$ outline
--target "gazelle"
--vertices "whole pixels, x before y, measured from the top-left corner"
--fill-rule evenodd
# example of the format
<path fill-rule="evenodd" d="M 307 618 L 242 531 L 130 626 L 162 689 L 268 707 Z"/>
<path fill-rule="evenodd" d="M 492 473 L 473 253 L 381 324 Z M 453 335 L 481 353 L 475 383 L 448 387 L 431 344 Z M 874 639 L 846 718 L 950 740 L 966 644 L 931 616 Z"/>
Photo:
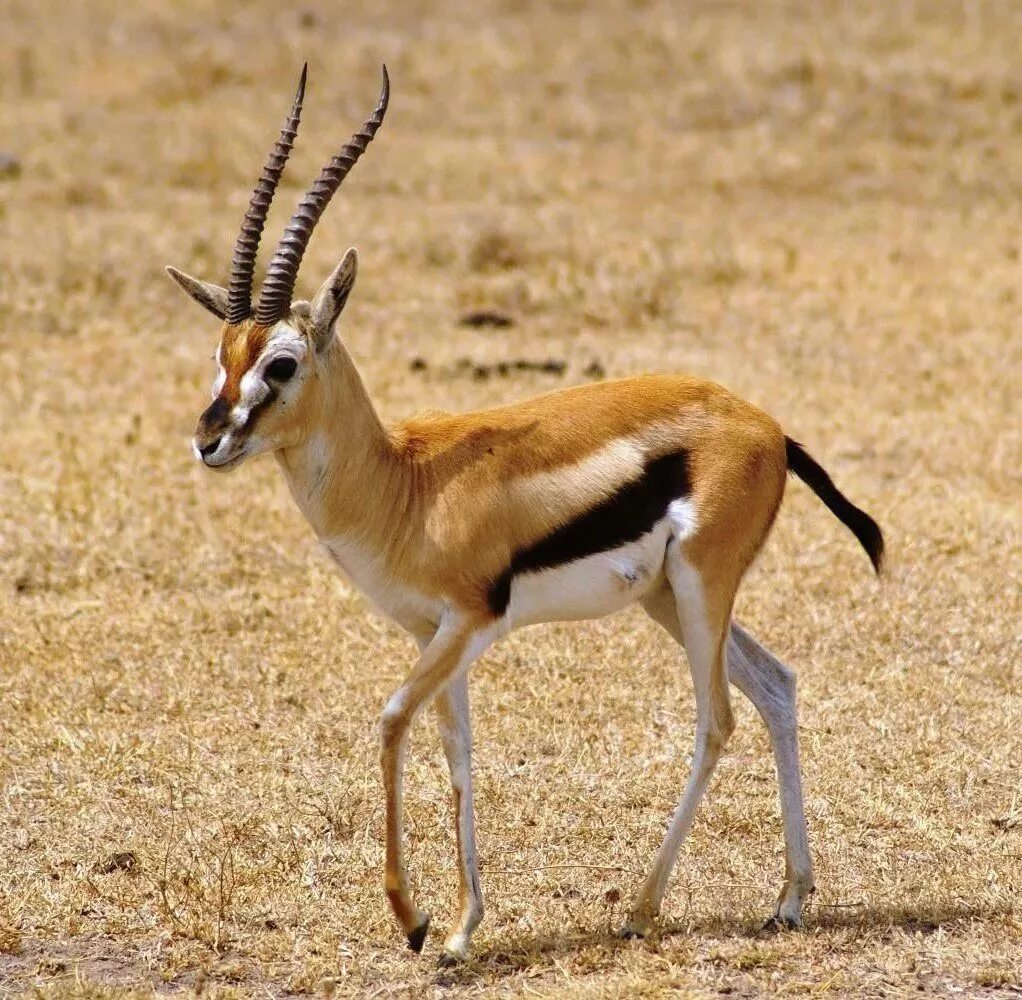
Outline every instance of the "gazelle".
<path fill-rule="evenodd" d="M 785 879 L 772 919 L 798 926 L 804 899 L 814 889 L 799 769 L 794 674 L 732 620 L 732 606 L 743 575 L 763 545 L 781 503 L 789 470 L 802 479 L 855 535 L 879 572 L 884 542 L 875 520 L 846 500 L 823 469 L 766 414 L 713 383 L 681 376 L 649 375 L 570 388 L 499 408 L 455 415 L 434 413 L 384 425 L 335 326 L 356 278 L 357 254 L 350 248 L 311 301 L 292 301 L 299 265 L 314 227 L 328 202 L 381 125 L 389 100 L 386 68 L 376 110 L 327 166 L 302 200 L 276 250 L 254 310 L 250 291 L 259 239 L 274 191 L 297 133 L 306 80 L 304 69 L 293 108 L 268 159 L 244 219 L 226 289 L 167 268 L 188 294 L 222 321 L 212 402 L 199 418 L 193 451 L 208 468 L 227 470 L 260 453 L 274 452 L 294 499 L 328 553 L 360 590 L 415 639 L 418 660 L 381 713 L 382 767 L 386 801 L 385 892 L 412 949 L 421 951 L 430 919 L 410 896 L 402 847 L 402 772 L 409 727 L 422 707 L 434 703 L 451 778 L 459 860 L 460 911 L 444 945 L 443 961 L 463 959 L 483 912 L 474 830 L 467 671 L 491 644 L 521 625 L 604 616 L 637 602 L 686 649 L 698 713 L 692 773 L 652 867 L 636 896 L 622 934 L 644 936 L 657 915 L 675 858 L 733 727 L 729 681 L 750 698 L 768 726 L 778 771 L 786 853 Z"/>

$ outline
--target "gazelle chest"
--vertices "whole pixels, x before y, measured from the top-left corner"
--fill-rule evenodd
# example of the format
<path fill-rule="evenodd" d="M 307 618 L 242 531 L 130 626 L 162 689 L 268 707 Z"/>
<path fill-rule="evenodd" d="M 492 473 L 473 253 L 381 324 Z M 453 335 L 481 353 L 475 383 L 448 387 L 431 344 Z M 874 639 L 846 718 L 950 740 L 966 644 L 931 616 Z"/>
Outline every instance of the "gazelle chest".
<path fill-rule="evenodd" d="M 350 582 L 385 615 L 414 635 L 432 632 L 437 626 L 444 606 L 442 601 L 421 592 L 400 581 L 388 570 L 385 561 L 360 542 L 345 536 L 336 536 L 322 541 L 323 547 Z"/>

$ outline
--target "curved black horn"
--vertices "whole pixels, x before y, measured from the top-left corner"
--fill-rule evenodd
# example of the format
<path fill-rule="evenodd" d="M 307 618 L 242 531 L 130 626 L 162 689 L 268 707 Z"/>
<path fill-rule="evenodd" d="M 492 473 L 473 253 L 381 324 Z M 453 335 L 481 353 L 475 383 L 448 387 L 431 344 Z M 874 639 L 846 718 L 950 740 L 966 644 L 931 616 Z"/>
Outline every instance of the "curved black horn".
<path fill-rule="evenodd" d="M 292 148 L 297 133 L 306 84 L 307 68 L 306 63 L 302 71 L 292 109 L 266 162 L 247 209 L 235 247 L 231 265 L 226 322 L 234 324 L 248 318 L 251 312 L 251 288 L 260 238 L 274 193 Z"/>
<path fill-rule="evenodd" d="M 383 79 L 380 97 L 375 110 L 362 126 L 322 170 L 317 180 L 301 201 L 278 246 L 266 274 L 256 311 L 256 322 L 269 326 L 286 316 L 289 310 L 299 267 L 313 230 L 330 200 L 348 173 L 362 154 L 382 123 L 389 101 L 389 76 L 383 65 Z"/>

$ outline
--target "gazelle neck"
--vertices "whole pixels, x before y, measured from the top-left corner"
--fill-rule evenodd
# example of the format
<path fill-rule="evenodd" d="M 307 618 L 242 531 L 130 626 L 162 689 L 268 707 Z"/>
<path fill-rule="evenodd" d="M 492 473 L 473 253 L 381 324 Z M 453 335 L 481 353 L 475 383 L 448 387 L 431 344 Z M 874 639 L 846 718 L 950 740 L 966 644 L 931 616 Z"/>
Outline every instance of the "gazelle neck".
<path fill-rule="evenodd" d="M 297 445 L 279 450 L 276 455 L 294 499 L 321 540 L 343 535 L 355 535 L 374 547 L 385 542 L 384 526 L 394 521 L 388 515 L 405 502 L 408 494 L 404 467 L 352 359 L 337 336 L 326 349 L 320 373 L 321 385 L 317 400 L 310 408 L 302 438 Z"/>

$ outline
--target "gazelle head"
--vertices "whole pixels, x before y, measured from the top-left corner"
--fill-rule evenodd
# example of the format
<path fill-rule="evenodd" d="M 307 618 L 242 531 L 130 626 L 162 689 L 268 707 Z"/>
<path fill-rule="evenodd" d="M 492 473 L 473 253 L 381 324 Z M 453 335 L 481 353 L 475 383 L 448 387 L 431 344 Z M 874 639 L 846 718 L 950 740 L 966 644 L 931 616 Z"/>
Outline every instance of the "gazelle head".
<path fill-rule="evenodd" d="M 333 338 L 335 326 L 353 285 L 357 270 L 357 252 L 351 248 L 311 301 L 291 301 L 299 267 L 314 228 L 334 193 L 381 126 L 389 101 L 389 79 L 384 66 L 382 90 L 375 111 L 325 167 L 298 206 L 271 260 L 255 309 L 250 302 L 256 254 L 270 204 L 297 134 L 306 82 L 306 67 L 302 72 L 293 107 L 267 159 L 249 205 L 235 247 L 227 289 L 168 267 L 168 273 L 193 299 L 222 321 L 212 404 L 200 415 L 192 446 L 197 458 L 210 468 L 226 470 L 255 455 L 294 444 L 321 387 L 320 359 Z"/>

